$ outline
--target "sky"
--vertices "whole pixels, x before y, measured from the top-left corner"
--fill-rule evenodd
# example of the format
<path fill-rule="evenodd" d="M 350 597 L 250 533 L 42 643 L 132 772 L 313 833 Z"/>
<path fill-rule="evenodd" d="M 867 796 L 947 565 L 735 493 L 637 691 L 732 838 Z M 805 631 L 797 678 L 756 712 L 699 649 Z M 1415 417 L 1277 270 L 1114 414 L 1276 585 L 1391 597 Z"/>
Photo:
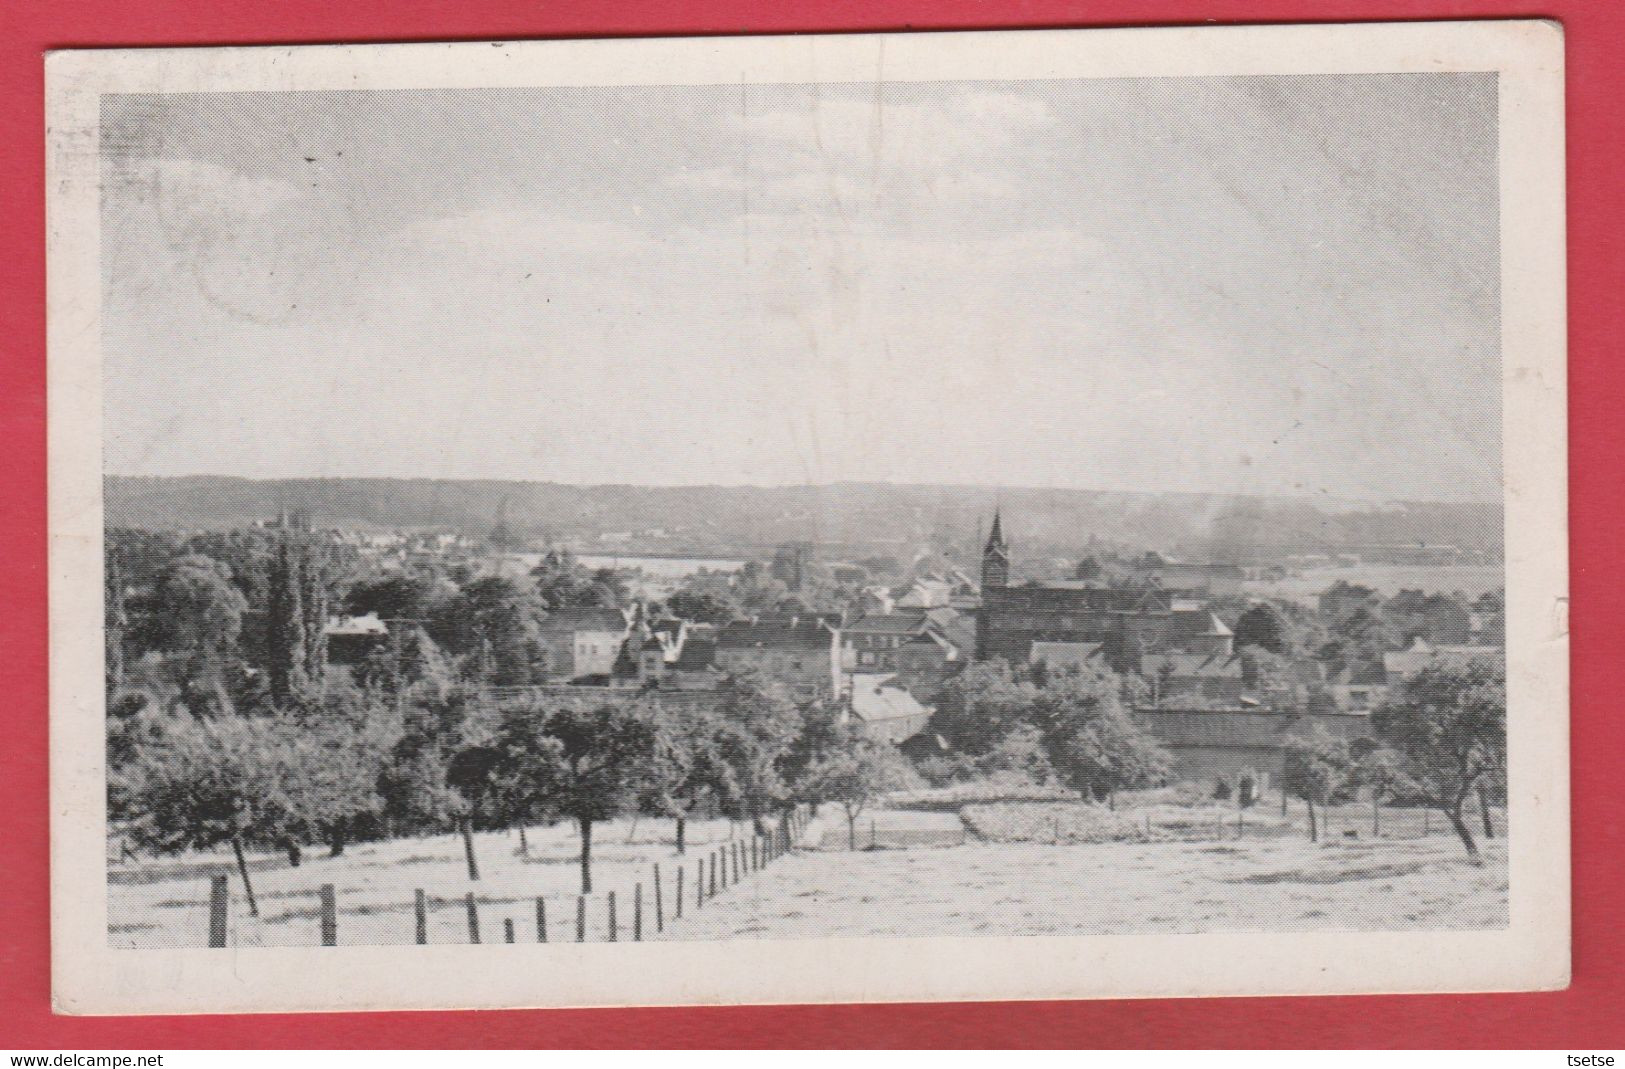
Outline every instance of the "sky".
<path fill-rule="evenodd" d="M 109 474 L 496 478 L 583 483 L 780 485 L 848 480 L 1453 500 L 1500 500 L 1500 426 L 1495 83 L 1491 74 L 1344 76 L 176 95 L 103 98 L 104 459 Z"/>

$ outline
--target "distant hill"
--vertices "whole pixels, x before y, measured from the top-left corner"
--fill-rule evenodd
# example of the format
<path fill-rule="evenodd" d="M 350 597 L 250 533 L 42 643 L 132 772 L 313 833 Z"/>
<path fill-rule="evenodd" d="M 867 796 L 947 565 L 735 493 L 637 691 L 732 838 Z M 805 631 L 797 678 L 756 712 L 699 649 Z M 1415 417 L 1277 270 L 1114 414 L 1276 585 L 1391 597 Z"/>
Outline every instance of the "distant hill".
<path fill-rule="evenodd" d="M 1234 560 L 1285 553 L 1325 552 L 1372 545 L 1451 544 L 1499 557 L 1503 512 L 1497 504 L 1412 502 L 1385 504 L 1194 494 L 853 483 L 796 487 L 573 485 L 508 481 L 357 478 L 262 480 L 218 476 L 108 477 L 104 481 L 107 525 L 173 530 L 222 530 L 266 520 L 285 508 L 307 508 L 321 527 L 369 529 L 453 529 L 472 536 L 487 536 L 501 515 L 515 536 L 594 542 L 606 535 L 616 544 L 666 551 L 752 553 L 785 541 L 806 539 L 859 552 L 912 552 L 921 545 L 972 547 L 996 504 L 1003 509 L 1006 529 L 1023 554 L 1080 552 L 1094 538 L 1104 542 Z"/>

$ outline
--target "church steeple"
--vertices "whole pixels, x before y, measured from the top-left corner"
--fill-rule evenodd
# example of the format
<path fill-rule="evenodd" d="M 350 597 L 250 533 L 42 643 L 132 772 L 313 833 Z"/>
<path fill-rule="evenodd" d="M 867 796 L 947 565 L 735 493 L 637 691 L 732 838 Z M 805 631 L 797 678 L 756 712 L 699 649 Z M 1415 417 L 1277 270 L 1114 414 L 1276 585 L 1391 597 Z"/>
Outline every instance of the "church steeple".
<path fill-rule="evenodd" d="M 992 587 L 1006 587 L 1009 582 L 1010 570 L 1009 549 L 1002 532 L 1000 511 L 996 509 L 988 539 L 983 549 L 981 569 L 981 584 L 984 589 Z"/>

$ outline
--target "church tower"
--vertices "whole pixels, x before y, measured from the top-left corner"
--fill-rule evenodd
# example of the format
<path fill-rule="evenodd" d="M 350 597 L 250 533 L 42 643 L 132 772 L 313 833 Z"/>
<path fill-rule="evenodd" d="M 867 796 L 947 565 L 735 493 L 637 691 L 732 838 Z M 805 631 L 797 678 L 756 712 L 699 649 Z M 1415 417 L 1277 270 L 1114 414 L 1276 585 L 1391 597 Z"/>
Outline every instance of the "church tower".
<path fill-rule="evenodd" d="M 1009 586 L 1010 566 L 1009 550 L 1002 533 L 1000 513 L 996 510 L 987 542 L 983 548 L 981 567 L 981 587 L 985 590 L 991 588 Z"/>

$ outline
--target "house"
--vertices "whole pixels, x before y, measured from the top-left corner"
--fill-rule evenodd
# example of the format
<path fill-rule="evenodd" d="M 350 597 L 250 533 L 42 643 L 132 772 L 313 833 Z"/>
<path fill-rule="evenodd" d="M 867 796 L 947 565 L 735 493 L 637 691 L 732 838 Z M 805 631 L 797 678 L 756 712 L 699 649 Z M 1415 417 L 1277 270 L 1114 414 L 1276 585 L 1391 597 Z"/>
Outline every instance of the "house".
<path fill-rule="evenodd" d="M 898 744 L 919 733 L 929 721 L 933 710 L 919 702 L 907 688 L 898 685 L 892 677 L 878 674 L 859 674 L 853 676 L 848 705 L 853 721 L 864 736 L 874 741 Z"/>
<path fill-rule="evenodd" d="M 895 651 L 936 626 L 926 612 L 894 612 L 862 616 L 841 627 L 843 660 L 850 669 L 863 672 L 896 671 Z"/>
<path fill-rule="evenodd" d="M 1463 645 L 1436 646 L 1419 637 L 1406 650 L 1386 652 L 1383 656 L 1383 668 L 1387 686 L 1392 687 L 1419 674 L 1426 668 L 1435 665 L 1460 666 L 1477 663 L 1482 664 L 1504 665 L 1505 654 L 1504 647 Z"/>
<path fill-rule="evenodd" d="M 955 585 L 950 581 L 933 577 L 915 578 L 909 585 L 896 594 L 895 601 L 896 608 L 902 610 L 918 610 L 950 606 L 955 590 Z"/>
<path fill-rule="evenodd" d="M 973 647 L 972 643 L 955 639 L 949 631 L 932 628 L 910 640 L 891 654 L 897 682 L 918 697 L 929 697 L 935 695 L 948 678 L 968 660 Z"/>
<path fill-rule="evenodd" d="M 715 688 L 722 675 L 716 665 L 716 642 L 714 638 L 691 637 L 684 645 L 676 660 L 664 664 L 659 682 L 661 689 L 686 690 L 706 690 Z"/>
<path fill-rule="evenodd" d="M 715 649 L 715 667 L 725 674 L 753 671 L 784 683 L 793 697 L 801 700 L 835 695 L 839 688 L 840 664 L 840 630 L 819 617 L 804 618 L 792 616 L 787 619 L 737 621 L 718 630 Z"/>
<path fill-rule="evenodd" d="M 1034 641 L 1029 656 L 1029 663 L 1040 664 L 1051 670 L 1102 668 L 1106 667 L 1103 644 L 1098 642 L 1074 642 Z"/>
<path fill-rule="evenodd" d="M 1366 661 L 1345 666 L 1331 674 L 1327 680 L 1326 688 L 1337 708 L 1347 712 L 1369 712 L 1381 704 L 1388 691 L 1388 676 L 1383 663 Z"/>
<path fill-rule="evenodd" d="M 374 612 L 356 616 L 327 616 L 323 631 L 327 644 L 327 657 L 331 664 L 353 666 L 363 663 L 371 653 L 388 642 L 389 629 L 385 621 Z"/>
<path fill-rule="evenodd" d="M 1209 707 L 1156 706 L 1135 708 L 1131 714 L 1136 723 L 1168 750 L 1173 759 L 1173 780 L 1217 785 L 1222 782 L 1234 797 L 1257 799 L 1281 780 L 1288 745 L 1297 737 L 1320 728 L 1335 737 L 1350 740 L 1368 735 L 1369 717 L 1336 713 L 1297 715 L 1257 706 Z"/>
<path fill-rule="evenodd" d="M 1228 658 L 1234 651 L 1234 632 L 1208 609 L 1206 602 L 1180 598 L 1171 604 L 1175 641 L 1179 650 Z"/>
<path fill-rule="evenodd" d="M 571 680 L 591 676 L 611 676 L 631 630 L 629 617 L 619 609 L 594 607 L 590 608 L 561 608 L 549 614 L 538 626 L 538 640 L 545 654 L 546 672 L 552 680 Z"/>
<path fill-rule="evenodd" d="M 1212 704 L 1232 707 L 1241 701 L 1249 687 L 1241 658 L 1231 655 L 1177 652 L 1142 655 L 1138 672 L 1151 686 L 1154 704 L 1159 705 Z"/>
<path fill-rule="evenodd" d="M 1135 562 L 1129 572 L 1137 578 L 1153 582 L 1166 589 L 1188 592 L 1198 592 L 1216 596 L 1234 596 L 1242 593 L 1246 573 L 1239 565 L 1223 563 L 1190 563 L 1165 560 L 1155 555 L 1150 555 Z"/>

